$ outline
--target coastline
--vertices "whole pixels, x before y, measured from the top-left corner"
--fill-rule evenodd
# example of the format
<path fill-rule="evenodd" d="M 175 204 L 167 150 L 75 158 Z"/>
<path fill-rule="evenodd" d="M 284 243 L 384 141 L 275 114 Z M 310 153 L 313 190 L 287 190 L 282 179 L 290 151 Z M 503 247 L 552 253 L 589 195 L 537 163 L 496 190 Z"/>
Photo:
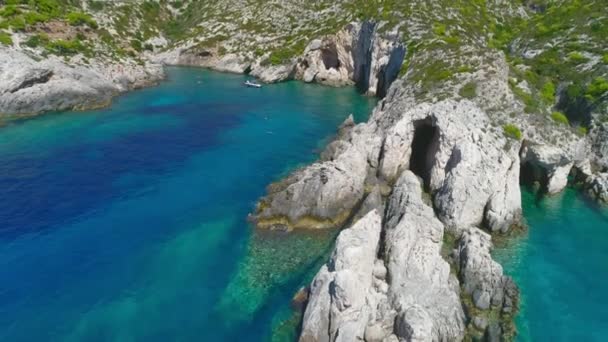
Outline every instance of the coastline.
<path fill-rule="evenodd" d="M 608 177 L 592 170 L 590 161 L 594 156 L 587 137 L 580 137 L 560 126 L 553 136 L 544 136 L 528 118 L 514 119 L 524 132 L 522 140 L 504 135 L 500 123 L 514 121 L 501 111 L 505 106 L 520 111 L 524 108 L 508 88 L 509 76 L 504 54 L 485 54 L 483 64 L 497 73 L 465 73 L 463 81 L 445 85 L 421 97 L 416 95 L 416 83 L 410 82 L 412 70 L 391 81 L 385 91 L 377 92 L 380 77 L 378 61 L 390 61 L 393 52 L 403 47 L 394 43 L 387 49 L 381 38 L 364 36 L 369 30 L 363 25 L 350 27 L 328 38 L 327 44 L 336 45 L 335 54 L 344 70 L 325 68 L 320 53 L 324 42 L 311 41 L 302 56 L 286 65 L 262 65 L 258 62 L 246 63 L 239 58 L 196 59 L 187 66 L 201 66 L 217 71 L 250 74 L 270 83 L 293 79 L 330 85 L 353 84 L 368 95 L 387 93 L 366 124 L 355 125 L 349 121 L 340 126 L 338 138 L 327 146 L 319 161 L 294 173 L 272 187 L 254 214 L 258 225 L 284 230 L 305 228 L 314 229 L 345 224 L 354 216 L 353 227 L 344 230 L 344 239 L 353 240 L 352 234 L 370 234 L 371 238 L 356 241 L 361 250 L 361 264 L 331 269 L 332 265 L 346 263 L 344 252 L 350 245 L 338 245 L 330 263 L 320 271 L 311 288 L 311 299 L 304 318 L 304 334 L 315 334 L 319 340 L 337 332 L 324 329 L 331 316 L 326 312 L 336 312 L 342 328 L 358 337 L 392 336 L 406 338 L 430 336 L 449 339 L 490 334 L 510 339 L 514 336 L 509 320 L 517 309 L 517 296 L 510 280 L 490 257 L 491 239 L 489 233 L 506 233 L 515 225 L 521 224 L 521 196 L 518 189 L 523 169 L 530 168 L 529 181 L 540 183 L 548 194 L 557 194 L 566 187 L 569 174 L 574 170 L 585 175 L 587 185 L 600 199 L 608 190 Z M 416 287 L 429 287 L 441 294 L 454 313 L 448 321 L 441 312 L 407 311 L 403 307 L 429 306 L 423 302 L 407 302 L 396 289 L 408 282 L 390 284 L 385 274 L 395 278 L 403 270 L 420 265 L 398 265 L 397 256 L 383 249 L 395 243 L 394 250 L 411 251 L 418 259 L 432 254 L 432 264 L 420 274 L 420 278 L 440 279 L 438 288 L 421 281 Z M 136 77 L 125 85 L 97 77 L 93 93 L 79 93 L 72 104 L 58 103 L 58 110 L 77 109 L 108 105 L 117 94 L 162 82 L 162 73 L 135 73 Z M 355 302 L 357 297 L 368 298 L 370 302 L 385 305 L 385 312 L 374 312 L 374 319 L 353 321 L 349 315 L 373 310 L 360 302 L 353 310 L 332 306 L 332 301 Z M 422 240 L 421 245 L 409 245 L 390 235 L 409 234 L 407 229 L 419 216 L 434 222 L 430 228 L 415 224 L 415 241 Z M 477 98 L 467 99 L 455 94 L 460 84 L 473 79 L 480 84 Z M 443 259 L 438 246 L 451 233 L 455 241 L 447 261 Z M 362 287 L 353 289 L 340 280 L 342 270 L 358 277 L 347 282 L 360 282 Z M 417 152 L 416 137 L 426 131 L 434 140 L 421 142 L 422 152 Z M 331 298 L 327 289 L 337 284 L 345 286 L 345 293 Z M 456 307 L 462 302 L 476 316 L 470 317 Z M 167 62 L 154 66 L 182 65 L 181 50 L 173 64 Z M 185 49 L 187 61 L 202 52 Z M 327 77 L 319 77 L 319 72 L 338 71 Z M 444 331 L 438 327 L 440 321 L 450 327 Z M 497 312 L 501 320 L 488 321 Z M 430 58 L 422 53 L 417 60 Z M 423 159 L 413 160 L 418 153 Z M 425 201 L 425 192 L 432 198 Z M 371 42 L 379 42 L 373 49 Z M 550 140 L 561 134 L 559 140 Z"/>

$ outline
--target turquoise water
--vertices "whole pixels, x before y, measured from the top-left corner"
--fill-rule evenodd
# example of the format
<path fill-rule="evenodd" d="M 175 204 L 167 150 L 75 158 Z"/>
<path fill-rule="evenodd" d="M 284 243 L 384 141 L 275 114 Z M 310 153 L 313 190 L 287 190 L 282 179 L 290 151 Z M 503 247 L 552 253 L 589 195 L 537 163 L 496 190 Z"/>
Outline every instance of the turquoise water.
<path fill-rule="evenodd" d="M 522 291 L 521 311 L 516 321 L 519 334 L 518 341 L 606 341 L 608 337 L 608 299 L 606 290 L 608 289 L 608 209 L 599 207 L 585 198 L 574 189 L 568 189 L 559 195 L 538 200 L 535 195 L 527 191 L 522 191 L 524 214 L 529 225 L 527 232 L 496 249 L 495 254 L 508 274 L 512 275 Z"/>
<path fill-rule="evenodd" d="M 193 341 L 232 340 L 268 341 L 274 328 L 278 341 L 293 336 L 293 321 L 289 304 L 292 294 L 307 280 L 325 258 L 333 232 L 283 235 L 255 232 L 245 220 L 266 185 L 301 164 L 311 161 L 350 112 L 361 122 L 376 102 L 358 95 L 352 88 L 337 89 L 291 82 L 254 89 L 242 88 L 243 76 L 213 73 L 202 69 L 169 69 L 169 80 L 159 86 L 121 96 L 110 108 L 97 111 L 53 114 L 8 124 L 0 130 L 0 341 Z"/>

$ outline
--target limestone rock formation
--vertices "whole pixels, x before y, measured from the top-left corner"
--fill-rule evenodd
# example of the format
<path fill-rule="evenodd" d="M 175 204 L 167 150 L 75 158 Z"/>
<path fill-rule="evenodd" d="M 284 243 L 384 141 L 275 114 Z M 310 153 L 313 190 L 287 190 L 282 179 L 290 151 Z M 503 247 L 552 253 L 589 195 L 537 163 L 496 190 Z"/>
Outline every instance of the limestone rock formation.
<path fill-rule="evenodd" d="M 464 335 L 465 318 L 460 302 L 458 280 L 450 271 L 450 267 L 440 254 L 444 227 L 434 216 L 432 208 L 423 203 L 420 183 L 413 173 L 406 171 L 400 178 L 389 199 L 387 211 L 383 227 L 377 210 L 372 211 L 341 233 L 337 240 L 335 249 L 328 264 L 322 267 L 312 283 L 309 303 L 305 313 L 300 341 L 353 341 L 357 340 L 374 341 L 406 340 L 417 341 L 460 341 Z M 386 232 L 380 235 L 381 229 Z"/>
<path fill-rule="evenodd" d="M 368 175 L 369 160 L 377 157 L 380 142 L 367 125 L 359 125 L 354 127 L 330 145 L 324 153 L 325 160 L 296 171 L 285 179 L 273 184 L 268 187 L 268 195 L 260 200 L 254 218 L 258 226 L 275 228 L 286 226 L 290 228 L 324 228 L 340 226 L 352 215 L 355 208 L 365 196 L 365 181 Z"/>
<path fill-rule="evenodd" d="M 511 278 L 504 275 L 502 267 L 493 260 L 490 253 L 492 246 L 490 235 L 473 226 L 463 231 L 456 251 L 456 259 L 458 264 L 460 281 L 465 296 L 470 296 L 473 305 L 478 309 L 497 312 L 493 315 L 477 316 L 472 317 L 471 322 L 475 329 L 489 335 L 504 336 L 512 339 L 515 330 L 511 321 L 512 315 L 518 310 L 519 292 L 517 287 Z"/>
<path fill-rule="evenodd" d="M 472 296 L 473 302 L 476 307 L 483 310 L 488 309 L 492 306 L 497 307 L 507 312 L 513 312 L 517 294 L 511 290 L 516 288 L 511 279 L 503 275 L 502 267 L 492 259 L 490 252 L 492 247 L 491 239 L 490 235 L 472 226 L 464 231 L 459 242 L 457 255 L 459 260 L 460 278 L 465 293 Z"/>
<path fill-rule="evenodd" d="M 328 264 L 323 266 L 314 279 L 311 286 L 309 302 L 304 315 L 304 322 L 300 341 L 350 341 L 363 340 L 366 326 L 370 316 L 376 309 L 374 299 L 375 294 L 374 283 L 374 267 L 380 237 L 381 225 L 381 217 L 374 209 L 350 228 L 343 231 L 337 239 L 334 251 Z"/>
<path fill-rule="evenodd" d="M 388 201 L 385 220 L 384 257 L 388 272 L 387 276 L 389 288 L 388 295 L 391 306 L 397 313 L 394 332 L 400 340 L 423 341 L 458 341 L 463 337 L 465 319 L 460 302 L 458 281 L 450 271 L 450 266 L 442 257 L 440 253 L 442 248 L 444 229 L 443 225 L 435 216 L 432 208 L 425 204 L 422 199 L 422 186 L 416 176 L 409 171 L 405 171 L 398 180 Z"/>
<path fill-rule="evenodd" d="M 608 204 L 608 172 L 604 172 L 606 173 L 601 173 L 588 177 L 585 187 L 588 195 L 602 203 Z"/>
<path fill-rule="evenodd" d="M 599 169 L 604 171 L 608 171 L 608 123 L 604 122 L 604 123 L 599 122 L 591 131 L 590 134 L 590 138 L 594 160 L 593 161 Z"/>
<path fill-rule="evenodd" d="M 528 163 L 532 167 L 541 170 L 534 170 L 535 173 L 541 172 L 540 177 L 538 174 L 533 176 L 533 178 L 546 178 L 543 185 L 548 194 L 554 194 L 563 190 L 566 186 L 568 182 L 568 176 L 574 163 L 561 149 L 543 144 L 533 144 L 529 143 L 524 145 L 521 153 L 522 163 Z"/>
<path fill-rule="evenodd" d="M 94 108 L 107 105 L 113 96 L 124 91 L 154 83 L 162 79 L 164 74 L 160 66 L 150 65 L 112 65 L 94 61 L 87 67 L 80 65 L 72 66 L 57 58 L 51 57 L 43 60 L 37 61 L 20 51 L 0 48 L 0 115 L 29 115 L 47 111 Z"/>
<path fill-rule="evenodd" d="M 486 130 L 489 120 L 486 114 L 471 102 L 442 101 L 432 105 L 422 104 L 414 107 L 402 113 L 399 103 L 392 104 L 385 109 L 384 119 L 397 118 L 397 122 L 389 128 L 384 141 L 379 174 L 390 182 L 404 169 L 413 169 L 423 178 L 425 185 L 434 196 L 434 202 L 442 221 L 454 228 L 480 224 L 485 220 L 491 230 L 507 231 L 510 225 L 519 221 L 521 215 L 519 185 L 519 159 L 517 155 L 517 144 L 510 143 L 502 134 Z"/>
<path fill-rule="evenodd" d="M 350 23 L 336 33 L 311 40 L 302 54 L 283 61 L 277 65 L 270 62 L 268 53 L 253 58 L 244 53 L 238 54 L 233 53 L 223 55 L 217 47 L 201 46 L 195 42 L 189 41 L 173 49 L 150 57 L 153 61 L 169 65 L 183 65 L 207 67 L 215 70 L 239 73 L 249 73 L 266 83 L 274 83 L 295 78 L 307 82 L 314 82 L 334 86 L 341 86 L 355 84 L 362 93 L 384 97 L 389 87 L 398 76 L 405 57 L 406 50 L 404 46 L 393 38 L 389 39 L 377 31 L 375 22 L 365 21 L 361 23 Z"/>
<path fill-rule="evenodd" d="M 381 115 L 383 120 L 398 119 L 393 124 L 387 123 L 384 129 L 373 121 L 356 126 L 346 137 L 332 142 L 323 155 L 326 160 L 298 171 L 291 176 L 271 187 L 268 196 L 262 200 L 257 215 L 260 223 L 273 218 L 287 218 L 282 224 L 293 224 L 303 218 L 313 218 L 326 223 L 314 225 L 320 227 L 343 222 L 358 202 L 364 197 L 365 189 L 377 183 L 392 183 L 405 170 L 410 169 L 416 171 L 434 198 L 434 204 L 440 219 L 452 229 L 485 224 L 492 230 L 507 231 L 511 225 L 519 222 L 521 215 L 518 145 L 509 142 L 502 134 L 484 130 L 489 123 L 487 116 L 471 102 L 444 101 L 432 105 L 422 104 L 402 113 L 398 103 L 387 106 Z"/>
<path fill-rule="evenodd" d="M 352 52 L 352 43 L 354 31 L 357 28 L 353 25 L 348 25 L 347 27 L 336 34 L 327 36 L 322 39 L 313 40 L 306 49 L 303 56 L 296 66 L 296 78 L 300 79 L 306 82 L 314 82 L 334 86 L 342 86 L 352 84 L 353 61 Z"/>

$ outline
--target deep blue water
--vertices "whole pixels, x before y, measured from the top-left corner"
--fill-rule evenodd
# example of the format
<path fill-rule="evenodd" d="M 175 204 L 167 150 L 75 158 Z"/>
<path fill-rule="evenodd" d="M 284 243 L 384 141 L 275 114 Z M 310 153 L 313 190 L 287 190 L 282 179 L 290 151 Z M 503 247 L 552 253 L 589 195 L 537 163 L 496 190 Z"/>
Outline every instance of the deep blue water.
<path fill-rule="evenodd" d="M 59 113 L 7 124 L 0 131 L 0 341 L 200 341 L 223 340 L 268 340 L 272 331 L 284 331 L 274 339 L 286 340 L 293 332 L 289 302 L 292 295 L 324 259 L 332 233 L 278 235 L 255 232 L 245 220 L 266 185 L 300 164 L 310 162 L 350 112 L 361 122 L 375 105 L 375 101 L 358 95 L 352 88 L 337 89 L 291 82 L 254 89 L 242 88 L 243 76 L 214 73 L 196 69 L 169 69 L 169 80 L 156 87 L 130 93 L 117 99 L 111 107 L 100 111 Z"/>
<path fill-rule="evenodd" d="M 563 193 L 539 200 L 531 192 L 523 191 L 522 203 L 529 228 L 526 233 L 507 242 L 506 246 L 495 249 L 495 256 L 503 264 L 505 271 L 513 277 L 520 288 L 522 295 L 521 311 L 516 321 L 519 334 L 518 341 L 608 341 L 608 299 L 607 295 L 608 283 L 608 208 L 602 208 L 591 202 L 574 189 L 568 189 Z"/>

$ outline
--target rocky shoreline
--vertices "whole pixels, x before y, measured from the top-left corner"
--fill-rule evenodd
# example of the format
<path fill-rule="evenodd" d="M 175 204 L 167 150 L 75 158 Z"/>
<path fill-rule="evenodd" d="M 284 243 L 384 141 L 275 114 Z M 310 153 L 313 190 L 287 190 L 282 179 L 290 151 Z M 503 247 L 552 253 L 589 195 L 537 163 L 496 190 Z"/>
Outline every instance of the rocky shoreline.
<path fill-rule="evenodd" d="M 462 71 L 457 79 L 437 83 L 436 87 L 426 90 L 415 66 L 425 61 L 443 58 L 434 51 L 420 51 L 404 64 L 408 49 L 392 32 L 380 32 L 373 22 L 353 22 L 334 34 L 311 40 L 302 55 L 280 64 L 267 64 L 265 55 L 256 58 L 230 53 L 225 55 L 216 47 L 204 47 L 188 42 L 160 54 L 148 54 L 149 63 L 114 63 L 102 59 L 65 61 L 55 57 L 43 58 L 14 49 L 0 47 L 0 114 L 25 115 L 57 110 L 96 108 L 107 104 L 115 94 L 159 82 L 164 76 L 161 64 L 199 66 L 226 72 L 247 73 L 269 83 L 293 79 L 335 86 L 354 85 L 362 92 L 382 99 L 366 123 L 355 124 L 350 117 L 340 127 L 336 139 L 327 146 L 320 160 L 269 186 L 267 195 L 260 200 L 252 217 L 258 227 L 283 230 L 343 227 L 330 260 L 319 271 L 311 285 L 300 337 L 300 341 L 417 341 L 479 339 L 491 341 L 512 339 L 515 333 L 513 318 L 518 308 L 518 288 L 491 256 L 491 234 L 504 234 L 522 224 L 520 182 L 536 183 L 543 193 L 554 194 L 563 190 L 574 173 L 581 180 L 588 195 L 608 203 L 608 123 L 593 121 L 588 134 L 581 137 L 565 127 L 555 127 L 546 132 L 536 117 L 519 115 L 526 105 L 514 95 L 505 54 L 495 51 L 475 50 L 470 62 L 478 65 L 475 71 Z M 504 123 L 515 122 L 523 133 L 521 137 L 506 134 Z M 462 96 L 463 84 L 476 83 L 476 96 Z"/>
<path fill-rule="evenodd" d="M 0 48 L 0 117 L 17 117 L 37 115 L 46 112 L 52 111 L 93 109 L 109 105 L 113 96 L 135 89 L 158 84 L 164 77 L 164 72 L 161 65 L 149 63 L 139 64 L 134 61 L 122 62 L 117 62 L 101 59 L 92 59 L 85 62 L 77 57 L 67 62 L 55 56 L 43 58 L 35 53 L 17 49 Z"/>

